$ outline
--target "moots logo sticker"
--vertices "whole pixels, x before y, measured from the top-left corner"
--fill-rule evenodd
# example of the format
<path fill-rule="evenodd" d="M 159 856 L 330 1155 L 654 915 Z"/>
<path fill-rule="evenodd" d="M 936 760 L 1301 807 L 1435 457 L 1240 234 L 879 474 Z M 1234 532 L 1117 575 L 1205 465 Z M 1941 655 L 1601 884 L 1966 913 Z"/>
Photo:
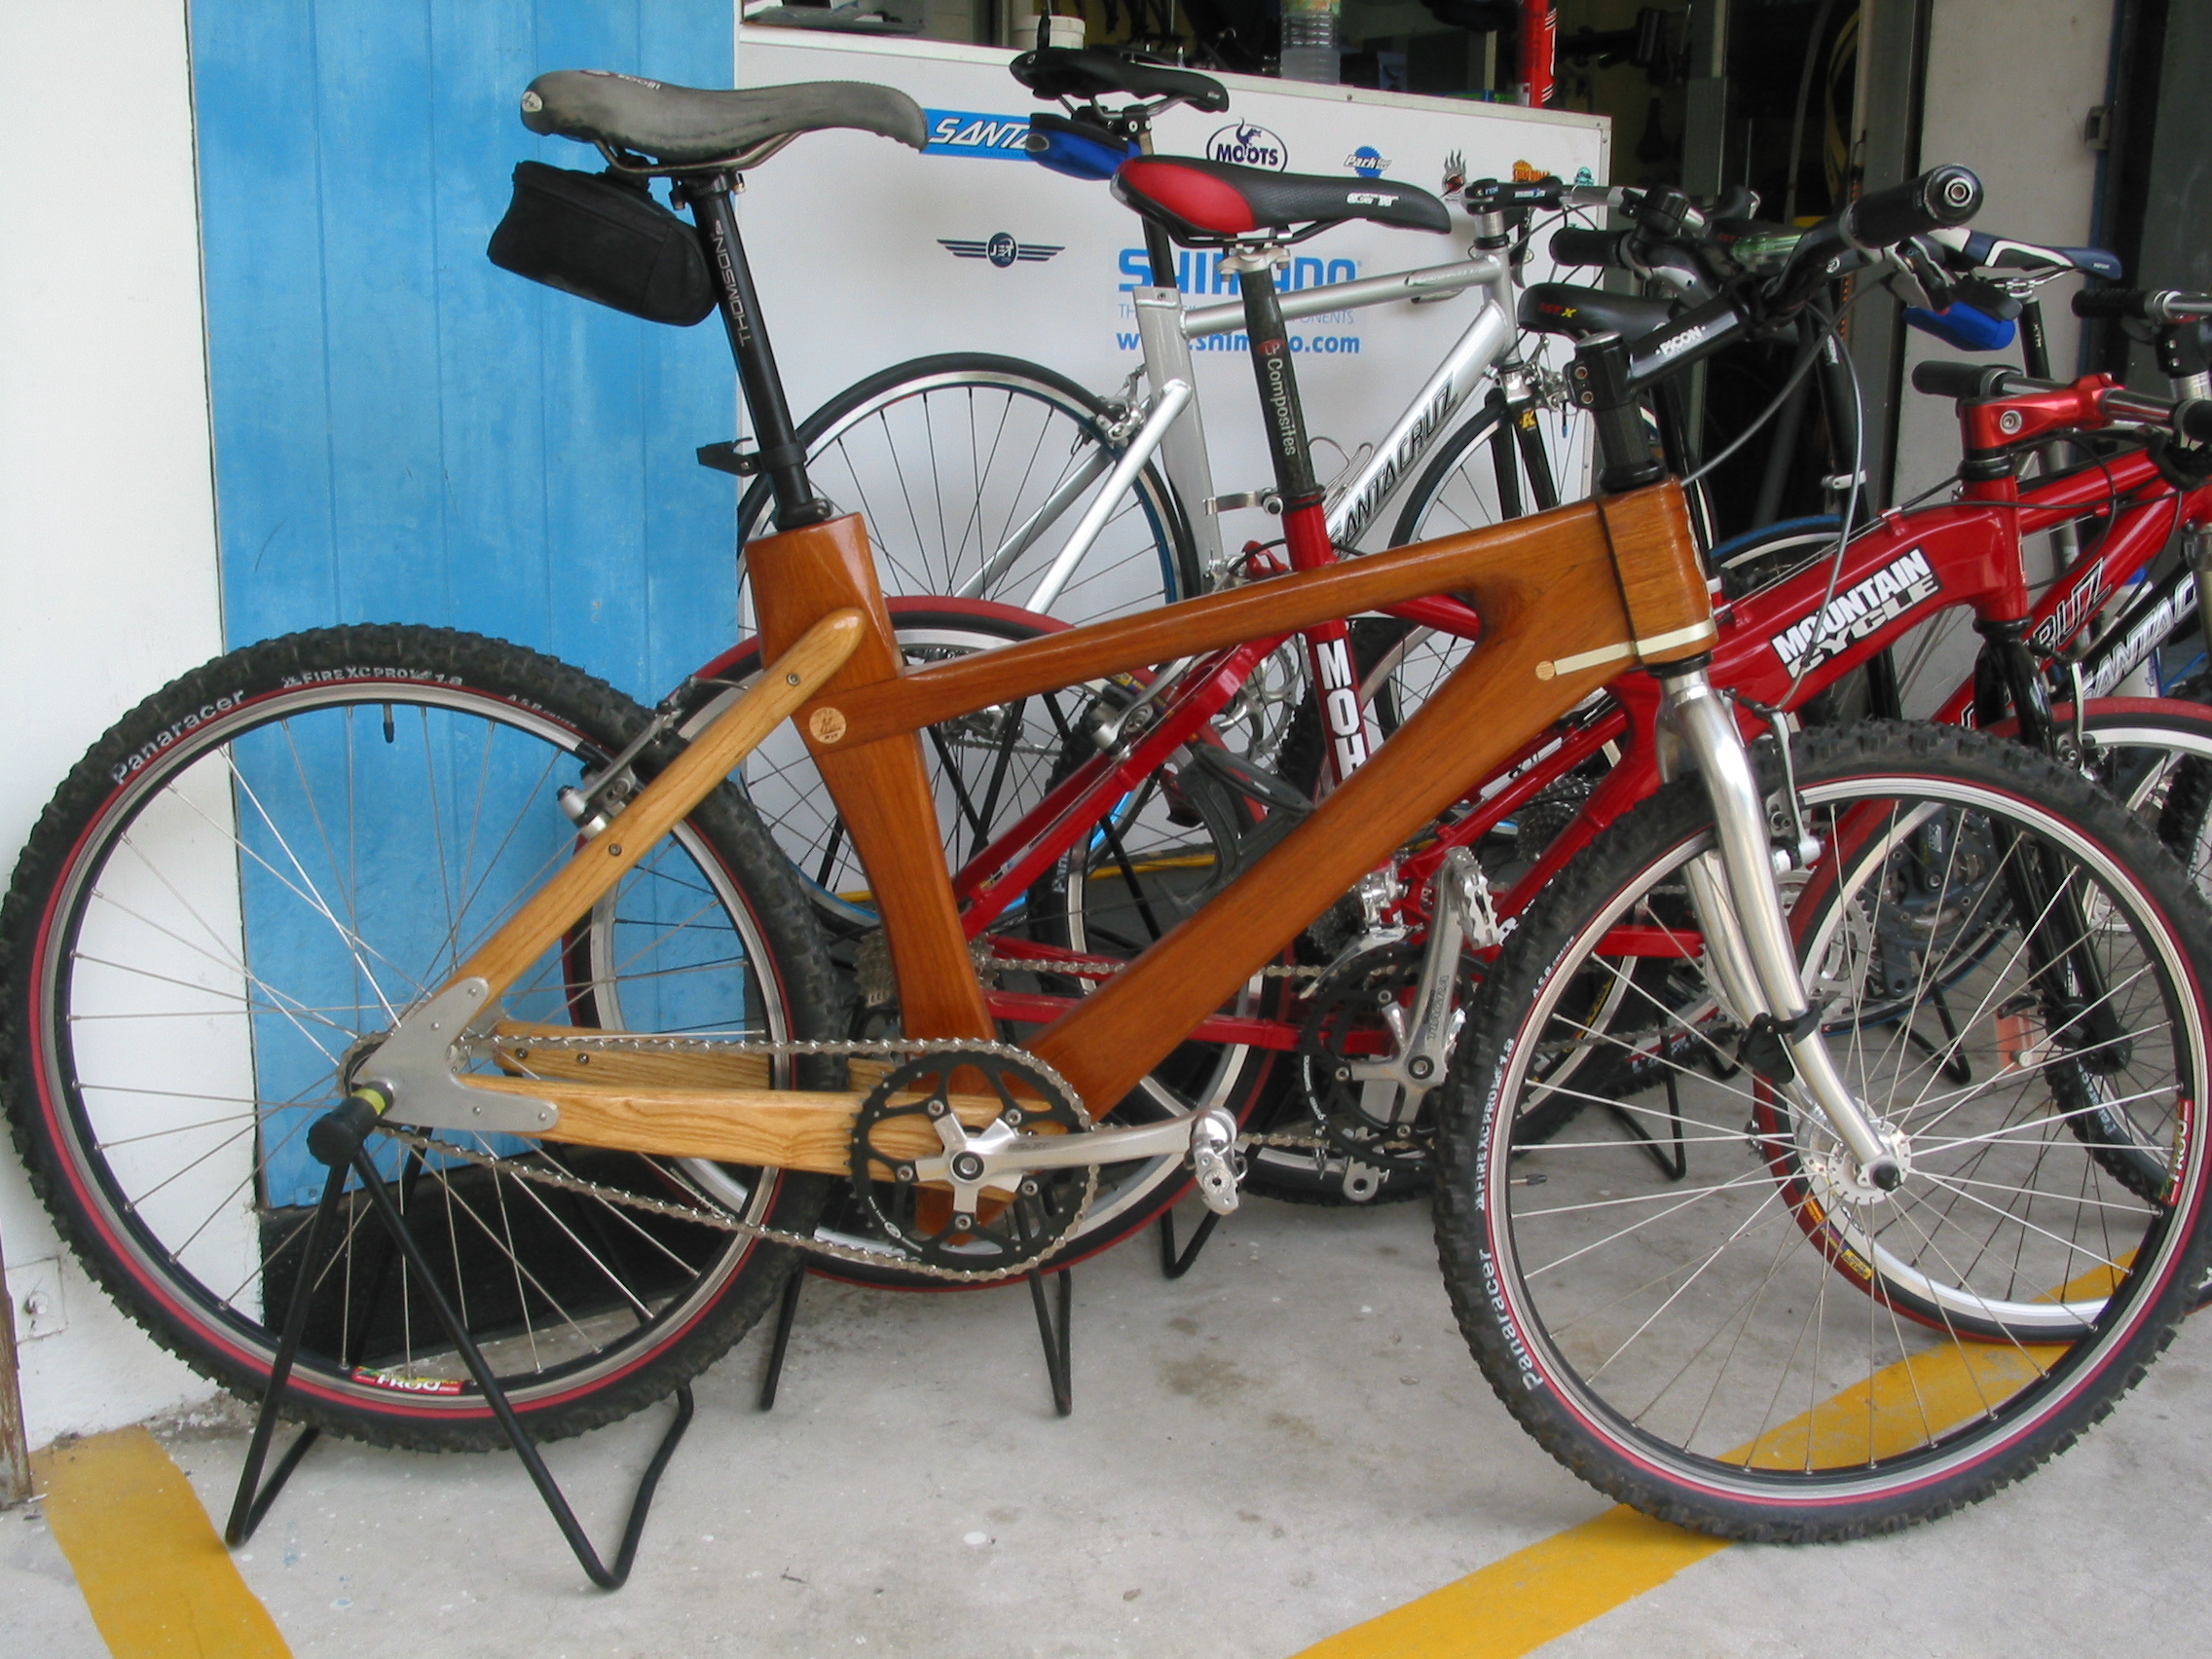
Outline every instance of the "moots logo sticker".
<path fill-rule="evenodd" d="M 1205 155 L 1213 161 L 1279 171 L 1287 170 L 1288 157 L 1285 142 L 1271 130 L 1256 125 L 1236 124 L 1219 129 L 1207 142 Z"/>
<path fill-rule="evenodd" d="M 1346 158 L 1344 165 L 1362 178 L 1371 179 L 1379 178 L 1391 164 L 1374 146 L 1362 145 Z"/>
<path fill-rule="evenodd" d="M 957 258 L 987 260 L 994 268 L 1007 269 L 1017 263 L 1040 263 L 1048 261 L 1063 250 L 1064 244 L 1033 244 L 1020 242 L 1009 233 L 1001 232 L 981 240 L 939 239 L 940 244 Z"/>

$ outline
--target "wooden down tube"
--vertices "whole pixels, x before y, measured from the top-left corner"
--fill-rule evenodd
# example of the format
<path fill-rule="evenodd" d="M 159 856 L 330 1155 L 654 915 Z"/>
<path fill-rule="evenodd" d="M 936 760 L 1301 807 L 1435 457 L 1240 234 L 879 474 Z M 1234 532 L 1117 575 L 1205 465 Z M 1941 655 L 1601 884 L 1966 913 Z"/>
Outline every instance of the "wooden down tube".
<path fill-rule="evenodd" d="M 1044 1031 L 1030 1047 L 1063 1075 L 1094 1113 L 1109 1110 L 1207 1014 L 1277 953 L 1322 909 L 1532 737 L 1625 669 L 1695 657 L 1714 641 L 1710 601 L 1677 486 L 1668 484 L 1303 573 L 903 673 L 857 518 L 759 540 L 748 548 L 765 651 L 776 652 L 830 608 L 861 608 L 872 635 L 797 719 L 839 810 L 886 923 L 907 1033 L 914 1036 L 983 1036 L 991 1031 L 962 936 L 915 734 L 924 726 L 1017 698 L 1445 591 L 1465 596 L 1483 618 L 1483 636 L 1460 667 L 1354 776 L 1259 862 L 1130 966 Z"/>

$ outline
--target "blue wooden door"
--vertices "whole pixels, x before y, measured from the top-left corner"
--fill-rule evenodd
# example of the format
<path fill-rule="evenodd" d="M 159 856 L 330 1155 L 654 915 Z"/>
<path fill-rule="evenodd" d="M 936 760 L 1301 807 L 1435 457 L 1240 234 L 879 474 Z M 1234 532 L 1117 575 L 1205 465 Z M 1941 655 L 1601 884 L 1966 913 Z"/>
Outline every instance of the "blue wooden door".
<path fill-rule="evenodd" d="M 732 5 L 715 0 L 195 0 L 191 13 L 224 619 L 231 646 L 298 629 L 359 620 L 432 623 L 491 634 L 549 651 L 649 702 L 730 641 L 735 619 L 732 480 L 695 465 L 694 446 L 733 433 L 735 382 L 718 326 L 676 331 L 633 319 L 498 272 L 483 256 L 519 159 L 597 169 L 589 148 L 527 133 L 516 116 L 521 89 L 543 69 L 596 66 L 701 87 L 732 84 Z M 274 863 L 241 857 L 247 961 L 257 977 L 326 942 L 302 939 Z M 263 811 L 287 812 L 280 746 L 244 744 L 236 756 L 243 774 L 268 765 Z M 269 1171 L 268 1199 L 298 1202 L 312 1191 L 313 1167 L 288 1149 Z M 256 1044 L 274 1063 L 297 1023 L 271 1014 Z M 271 1063 L 265 1085 L 314 1099 L 314 1080 Z M 396 815 L 426 806 L 401 797 L 385 803 Z"/>

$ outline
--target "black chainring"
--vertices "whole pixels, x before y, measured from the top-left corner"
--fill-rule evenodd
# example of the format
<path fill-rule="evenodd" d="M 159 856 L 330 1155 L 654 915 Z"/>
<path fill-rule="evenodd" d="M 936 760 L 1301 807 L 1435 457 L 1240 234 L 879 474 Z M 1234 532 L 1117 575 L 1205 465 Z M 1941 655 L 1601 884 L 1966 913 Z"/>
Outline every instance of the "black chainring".
<path fill-rule="evenodd" d="M 1048 1257 L 1079 1223 L 1095 1176 L 1095 1166 L 1031 1172 L 1011 1192 L 989 1190 L 974 1214 L 955 1209 L 947 1183 L 920 1181 L 913 1161 L 877 1148 L 884 1125 L 918 1120 L 938 1141 L 937 1122 L 951 1115 L 950 1096 L 957 1076 L 961 1094 L 995 1094 L 1000 1104 L 995 1122 L 1030 1136 L 1049 1124 L 1064 1134 L 1087 1134 L 1092 1127 L 1087 1116 L 1041 1070 L 1002 1053 L 953 1050 L 919 1056 L 889 1071 L 863 1101 L 856 1118 L 850 1158 L 855 1207 L 907 1261 L 932 1268 L 993 1273 L 1016 1272 Z"/>

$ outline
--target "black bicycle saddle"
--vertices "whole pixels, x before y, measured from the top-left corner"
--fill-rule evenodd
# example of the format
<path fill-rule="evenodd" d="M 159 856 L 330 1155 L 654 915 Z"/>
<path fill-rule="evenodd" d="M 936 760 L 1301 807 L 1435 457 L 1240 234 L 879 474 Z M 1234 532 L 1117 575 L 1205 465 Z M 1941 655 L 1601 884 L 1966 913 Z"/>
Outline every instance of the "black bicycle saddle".
<path fill-rule="evenodd" d="M 1118 92 L 1143 98 L 1176 97 L 1202 111 L 1219 112 L 1229 108 L 1229 95 L 1222 84 L 1200 73 L 1137 62 L 1103 48 L 1041 48 L 1020 55 L 1009 65 L 1013 75 L 1042 98 L 1088 97 Z"/>
<path fill-rule="evenodd" d="M 602 70 L 571 70 L 542 73 L 522 95 L 522 123 L 535 132 L 608 144 L 675 166 L 734 158 L 771 139 L 830 129 L 855 129 L 893 138 L 920 151 L 928 140 L 922 109 L 907 94 L 890 87 L 866 83 L 827 82 L 729 91 L 689 89 Z"/>
<path fill-rule="evenodd" d="M 1604 332 L 1617 333 L 1625 342 L 1633 342 L 1658 330 L 1674 318 L 1674 304 L 1665 299 L 1619 295 L 1580 285 L 1554 282 L 1530 284 L 1525 290 L 1519 305 L 1521 326 L 1531 330 L 1578 339 Z"/>
<path fill-rule="evenodd" d="M 1138 157 L 1124 163 L 1114 177 L 1114 192 L 1134 210 L 1161 223 L 1175 240 L 1191 244 L 1209 244 L 1258 231 L 1363 220 L 1403 228 L 1444 232 L 1452 227 L 1443 202 L 1419 188 L 1384 179 L 1291 174 L 1195 158 Z"/>

